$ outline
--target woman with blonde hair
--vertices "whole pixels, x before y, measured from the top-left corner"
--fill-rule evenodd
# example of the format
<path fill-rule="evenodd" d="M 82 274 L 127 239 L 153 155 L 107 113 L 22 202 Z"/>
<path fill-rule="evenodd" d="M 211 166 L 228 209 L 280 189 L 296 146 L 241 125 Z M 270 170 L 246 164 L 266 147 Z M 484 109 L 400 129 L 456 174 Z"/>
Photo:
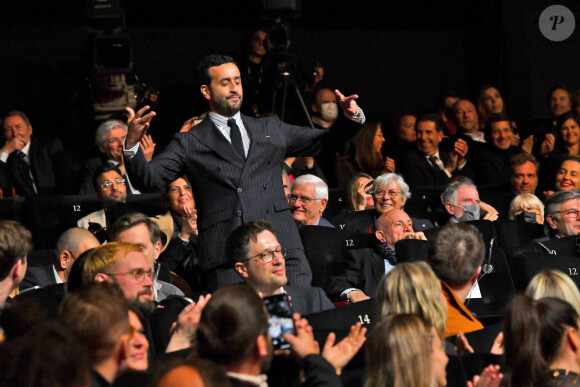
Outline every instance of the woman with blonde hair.
<path fill-rule="evenodd" d="M 382 318 L 390 314 L 408 313 L 417 315 L 427 321 L 436 328 L 440 336 L 443 337 L 447 319 L 447 305 L 441 297 L 441 283 L 426 262 L 413 262 L 411 263 L 400 263 L 382 278 L 378 286 L 377 295 L 378 314 Z"/>
<path fill-rule="evenodd" d="M 376 324 L 371 333 L 366 346 L 367 372 L 364 387 L 382 387 L 386 386 L 403 387 L 441 387 L 446 385 L 446 379 L 445 368 L 449 359 L 443 350 L 441 338 L 434 327 L 416 315 L 410 314 L 394 314 L 386 317 Z"/>
<path fill-rule="evenodd" d="M 530 223 L 544 224 L 544 205 L 539 199 L 539 198 L 532 194 L 522 194 L 516 196 L 512 201 L 510 205 L 509 216 L 509 220 L 520 219 Z"/>
<path fill-rule="evenodd" d="M 570 278 L 570 277 L 558 270 L 547 269 L 542 271 L 534 276 L 528 285 L 525 292 L 526 295 L 535 300 L 547 297 L 554 297 L 566 301 L 575 308 L 580 316 L 580 292 L 575 284 Z"/>

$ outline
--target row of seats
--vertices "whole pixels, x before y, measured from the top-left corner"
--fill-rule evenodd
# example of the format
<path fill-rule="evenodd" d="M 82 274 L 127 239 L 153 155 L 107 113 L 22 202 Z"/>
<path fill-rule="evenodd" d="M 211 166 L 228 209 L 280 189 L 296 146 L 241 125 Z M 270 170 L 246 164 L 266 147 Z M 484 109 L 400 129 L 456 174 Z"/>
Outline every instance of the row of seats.
<path fill-rule="evenodd" d="M 509 220 L 492 222 L 485 220 L 469 221 L 482 232 L 486 248 L 486 252 L 479 282 L 482 298 L 470 299 L 468 306 L 485 325 L 498 322 L 503 314 L 504 308 L 515 292 L 524 290 L 533 276 L 543 269 L 558 269 L 571 277 L 580 288 L 580 246 L 577 246 L 577 237 L 571 237 L 551 240 L 541 245 L 531 241 L 543 235 L 543 229 L 541 225 Z M 350 250 L 372 247 L 373 235 L 344 229 L 313 226 L 306 226 L 299 229 L 306 255 L 313 272 L 313 285 L 326 289 L 334 277 L 340 274 L 346 258 Z M 402 240 L 396 243 L 396 254 L 399 262 L 423 260 L 427 253 L 428 241 L 414 240 Z M 431 239 L 439 228 L 425 230 L 426 238 Z"/>
<path fill-rule="evenodd" d="M 19 221 L 32 232 L 35 249 L 53 249 L 60 235 L 69 228 L 76 226 L 79 219 L 95 211 L 102 209 L 102 203 L 94 196 L 64 195 L 34 195 L 36 196 L 8 198 L 0 199 L 0 218 Z M 126 203 L 119 203 L 111 208 L 107 217 L 112 222 L 125 213 L 132 211 L 139 211 L 151 217 L 166 212 L 162 207 L 160 195 L 154 192 L 153 194 L 134 195 L 128 197 Z"/>

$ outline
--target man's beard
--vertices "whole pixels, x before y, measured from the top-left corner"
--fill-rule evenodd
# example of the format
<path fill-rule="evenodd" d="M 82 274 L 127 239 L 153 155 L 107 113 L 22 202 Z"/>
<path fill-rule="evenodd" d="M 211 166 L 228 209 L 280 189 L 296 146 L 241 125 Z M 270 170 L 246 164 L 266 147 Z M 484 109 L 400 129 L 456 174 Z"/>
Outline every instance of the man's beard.
<path fill-rule="evenodd" d="M 243 99 L 241 95 L 236 93 L 237 94 L 231 94 L 223 100 L 220 106 L 223 109 L 222 114 L 228 117 L 232 117 L 233 116 L 240 111 L 241 106 Z M 230 98 L 235 97 L 233 96 L 237 96 L 239 97 L 239 101 L 235 106 L 230 104 L 228 102 Z"/>

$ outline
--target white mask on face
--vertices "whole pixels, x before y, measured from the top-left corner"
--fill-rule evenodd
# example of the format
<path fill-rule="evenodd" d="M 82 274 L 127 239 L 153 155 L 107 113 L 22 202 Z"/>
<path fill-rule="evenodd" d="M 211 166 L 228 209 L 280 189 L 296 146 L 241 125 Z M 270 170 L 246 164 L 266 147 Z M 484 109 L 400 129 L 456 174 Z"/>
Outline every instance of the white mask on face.
<path fill-rule="evenodd" d="M 333 121 L 337 118 L 338 114 L 338 110 L 337 103 L 335 102 L 327 102 L 323 104 L 322 104 L 320 108 L 320 114 L 322 119 L 329 122 Z"/>

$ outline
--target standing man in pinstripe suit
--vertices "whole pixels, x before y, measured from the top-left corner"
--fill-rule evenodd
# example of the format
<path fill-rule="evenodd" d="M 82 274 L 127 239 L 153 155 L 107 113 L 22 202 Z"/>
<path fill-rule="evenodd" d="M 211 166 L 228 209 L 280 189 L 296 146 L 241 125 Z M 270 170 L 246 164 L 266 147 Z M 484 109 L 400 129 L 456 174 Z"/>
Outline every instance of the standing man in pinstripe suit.
<path fill-rule="evenodd" d="M 266 220 L 272 223 L 282 245 L 288 249 L 286 260 L 289 283 L 296 286 L 310 286 L 312 274 L 304 253 L 300 238 L 283 190 L 281 164 L 285 157 L 294 156 L 316 155 L 330 138 L 342 137 L 346 141 L 355 134 L 306 128 L 286 124 L 273 117 L 259 119 L 243 116 L 239 112 L 243 97 L 240 72 L 232 58 L 220 55 L 210 55 L 201 60 L 197 70 L 201 93 L 208 100 L 210 112 L 207 118 L 188 132 L 176 134 L 164 152 L 147 164 L 138 143 L 146 133 L 150 122 L 156 114 L 145 107 L 135 114 L 131 111 L 130 123 L 124 147 L 127 172 L 136 186 L 151 187 L 161 187 L 184 174 L 190 179 L 197 202 L 199 239 L 198 243 L 200 264 L 206 284 L 211 289 L 238 282 L 240 278 L 228 262 L 224 252 L 224 242 L 229 233 L 241 224 L 249 221 Z M 363 112 L 356 104 L 357 95 L 346 97 L 336 90 L 340 104 L 348 118 L 363 124 L 365 120 Z"/>

